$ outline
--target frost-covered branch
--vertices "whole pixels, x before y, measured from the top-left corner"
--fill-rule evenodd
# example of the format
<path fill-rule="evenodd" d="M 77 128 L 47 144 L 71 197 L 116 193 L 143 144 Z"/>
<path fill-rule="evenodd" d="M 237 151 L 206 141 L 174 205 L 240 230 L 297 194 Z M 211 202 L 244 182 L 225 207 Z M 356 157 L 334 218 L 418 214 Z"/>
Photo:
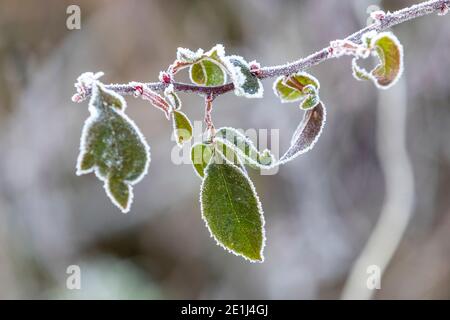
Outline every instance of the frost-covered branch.
<path fill-rule="evenodd" d="M 450 7 L 450 0 L 431 0 L 391 13 L 378 12 L 374 23 L 352 34 L 345 39 L 358 44 L 362 42 L 363 35 L 371 31 L 380 32 L 387 30 L 392 27 L 416 18 L 435 13 L 441 15 L 447 13 Z M 329 59 L 338 57 L 340 56 L 335 54 L 332 46 L 330 45 L 306 57 L 290 63 L 283 65 L 264 67 L 252 71 L 259 79 L 272 78 L 285 75 L 290 75 L 300 71 L 306 70 Z M 218 96 L 234 90 L 235 88 L 233 82 L 218 86 L 206 86 L 168 81 L 145 83 L 148 88 L 155 91 L 163 91 L 169 84 L 173 84 L 175 91 L 182 92 L 190 92 L 208 96 L 206 95 Z M 132 84 L 110 84 L 105 87 L 122 95 L 129 94 L 134 94 L 136 89 Z"/>
<path fill-rule="evenodd" d="M 182 102 L 177 92 L 190 92 L 199 94 L 205 98 L 205 108 L 204 121 L 207 127 L 206 139 L 191 146 L 191 161 L 195 171 L 202 180 L 200 199 L 202 215 L 211 234 L 219 244 L 231 252 L 254 262 L 262 262 L 265 242 L 264 220 L 262 207 L 254 187 L 245 169 L 246 165 L 254 169 L 269 169 L 289 162 L 312 149 L 322 133 L 326 122 L 326 107 L 319 94 L 321 89 L 319 80 L 304 70 L 330 59 L 348 55 L 353 57 L 352 66 L 353 76 L 358 80 L 370 80 L 380 89 L 390 88 L 400 79 L 404 66 L 404 49 L 398 38 L 391 32 L 383 32 L 391 27 L 412 19 L 432 13 L 446 14 L 450 7 L 450 0 L 432 0 L 393 13 L 377 11 L 370 15 L 376 21 L 371 25 L 343 39 L 331 41 L 329 46 L 307 57 L 288 64 L 270 67 L 261 67 L 257 61 L 247 62 L 242 56 L 226 55 L 224 45 L 218 44 L 207 51 L 178 48 L 175 61 L 164 71 L 159 73 L 159 82 L 149 83 L 134 82 L 105 85 L 99 80 L 103 73 L 85 72 L 79 76 L 75 85 L 77 92 L 71 99 L 78 103 L 89 97 L 89 107 L 90 117 L 86 120 L 82 133 L 77 169 L 78 174 L 94 173 L 103 181 L 106 192 L 114 204 L 124 212 L 129 212 L 133 196 L 133 187 L 147 172 L 150 161 L 150 148 L 139 129 L 126 113 L 126 102 L 122 95 L 133 95 L 148 101 L 156 108 L 162 111 L 172 124 L 177 145 L 181 147 L 193 138 L 193 126 L 187 114 L 182 111 Z M 233 91 L 235 95 L 247 98 L 262 98 L 264 89 L 261 79 L 276 78 L 273 83 L 273 91 L 282 103 L 297 103 L 298 107 L 305 112 L 303 118 L 292 136 L 290 147 L 279 159 L 269 150 L 260 151 L 251 140 L 237 130 L 229 127 L 215 128 L 212 118 L 213 102 L 217 96 Z M 175 82 L 175 75 L 182 69 L 188 69 L 191 84 Z M 372 70 L 366 70 L 358 61 L 375 56 L 378 62 Z"/>
<path fill-rule="evenodd" d="M 374 17 L 376 21 L 372 24 L 352 34 L 345 39 L 357 44 L 361 44 L 363 36 L 371 31 L 380 32 L 387 30 L 394 26 L 410 20 L 434 13 L 440 14 L 444 14 L 448 12 L 450 5 L 450 0 L 431 0 L 391 13 L 375 12 L 377 13 Z M 285 65 L 262 68 L 258 78 L 269 78 L 281 75 L 285 75 L 308 69 L 325 61 L 331 58 L 338 57 L 333 52 L 332 46 L 331 45 L 317 52 L 312 54 L 307 57 Z"/>

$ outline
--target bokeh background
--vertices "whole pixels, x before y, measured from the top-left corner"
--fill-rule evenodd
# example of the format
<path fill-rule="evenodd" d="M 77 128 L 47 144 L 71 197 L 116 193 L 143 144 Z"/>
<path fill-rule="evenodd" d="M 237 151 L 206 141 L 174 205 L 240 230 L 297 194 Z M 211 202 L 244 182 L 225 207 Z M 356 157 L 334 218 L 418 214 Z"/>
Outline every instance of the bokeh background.
<path fill-rule="evenodd" d="M 327 45 L 330 40 L 342 38 L 366 25 L 368 6 L 375 4 L 392 11 L 419 1 L 313 0 L 297 1 L 262 0 L 170 1 L 26 1 L 0 0 L 0 299 L 29 298 L 264 299 L 312 299 L 367 298 L 367 265 L 387 265 L 379 290 L 369 293 L 376 299 L 450 299 L 450 18 L 431 15 L 393 28 L 406 50 L 404 79 L 394 88 L 380 93 L 372 84 L 353 80 L 348 57 L 324 63 L 309 70 L 321 80 L 321 95 L 328 108 L 328 125 L 314 150 L 284 167 L 274 177 L 251 173 L 265 210 L 267 242 L 264 264 L 250 264 L 215 245 L 201 218 L 198 198 L 200 182 L 189 165 L 175 165 L 170 161 L 174 145 L 170 125 L 159 111 L 143 101 L 128 96 L 128 113 L 142 130 L 152 148 L 152 161 L 148 175 L 135 188 L 135 199 L 131 212 L 125 215 L 111 204 L 95 175 L 76 177 L 75 167 L 82 124 L 88 116 L 87 105 L 71 103 L 75 78 L 84 71 L 105 71 L 104 82 L 153 81 L 174 59 L 177 46 L 208 49 L 218 42 L 224 44 L 228 54 L 240 54 L 248 60 L 256 59 L 263 65 L 279 64 L 304 56 Z M 281 104 L 271 92 L 271 81 L 265 81 L 265 99 L 252 100 L 226 95 L 216 100 L 214 115 L 216 125 L 243 128 L 280 129 L 281 149 L 285 149 L 303 113 L 294 105 Z M 193 119 L 202 119 L 204 102 L 198 96 L 183 94 L 184 110 Z M 66 290 L 67 266 L 75 264 L 81 267 L 82 290 Z M 81 7 L 81 30 L 66 29 L 66 7 L 74 3 Z"/>

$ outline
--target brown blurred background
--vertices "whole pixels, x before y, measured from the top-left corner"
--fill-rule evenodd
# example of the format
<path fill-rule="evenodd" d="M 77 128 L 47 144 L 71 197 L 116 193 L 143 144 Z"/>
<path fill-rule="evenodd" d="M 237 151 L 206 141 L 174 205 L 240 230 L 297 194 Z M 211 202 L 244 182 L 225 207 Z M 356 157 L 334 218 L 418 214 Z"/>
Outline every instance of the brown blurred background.
<path fill-rule="evenodd" d="M 177 46 L 208 49 L 218 42 L 224 44 L 228 54 L 240 54 L 250 61 L 256 59 L 263 65 L 279 64 L 308 54 L 365 26 L 368 6 L 375 3 L 386 10 L 394 10 L 419 2 L 402 0 L 380 2 L 361 0 L 280 1 L 276 0 L 160 1 L 0 1 L 0 298 L 101 298 L 314 299 L 350 297 L 363 298 L 348 279 L 352 273 L 357 285 L 365 286 L 365 280 L 358 279 L 355 261 L 361 258 L 365 276 L 366 264 L 360 253 L 375 252 L 367 262 L 379 265 L 395 244 L 392 238 L 402 238 L 374 297 L 378 299 L 450 299 L 450 18 L 432 15 L 395 27 L 394 31 L 405 46 L 405 77 L 394 89 L 380 93 L 372 84 L 357 82 L 352 78 L 349 57 L 327 62 L 309 70 L 321 80 L 321 95 L 328 108 L 328 125 L 315 149 L 284 167 L 274 177 L 251 173 L 265 210 L 267 243 L 264 264 L 250 264 L 216 246 L 201 218 L 198 198 L 200 182 L 189 165 L 173 165 L 170 157 L 174 142 L 170 140 L 170 126 L 160 112 L 141 101 L 128 96 L 128 113 L 142 130 L 152 148 L 152 161 L 148 175 L 135 188 L 135 199 L 131 212 L 125 215 L 112 205 L 95 175 L 76 177 L 75 166 L 82 124 L 88 115 L 86 103 L 77 105 L 70 101 L 76 76 L 86 71 L 105 71 L 104 82 L 155 81 L 159 72 L 173 61 Z M 226 95 L 216 101 L 214 116 L 216 125 L 243 128 L 280 128 L 281 147 L 285 149 L 302 113 L 293 105 L 282 105 L 272 93 L 270 81 L 265 81 L 265 99 L 252 100 Z M 184 109 L 192 119 L 202 119 L 203 102 L 198 96 L 182 94 Z M 82 290 L 66 290 L 66 267 L 75 264 L 81 267 Z M 81 7 L 81 30 L 68 30 L 66 8 L 71 3 Z M 370 250 L 366 244 L 380 216 L 384 218 Z"/>

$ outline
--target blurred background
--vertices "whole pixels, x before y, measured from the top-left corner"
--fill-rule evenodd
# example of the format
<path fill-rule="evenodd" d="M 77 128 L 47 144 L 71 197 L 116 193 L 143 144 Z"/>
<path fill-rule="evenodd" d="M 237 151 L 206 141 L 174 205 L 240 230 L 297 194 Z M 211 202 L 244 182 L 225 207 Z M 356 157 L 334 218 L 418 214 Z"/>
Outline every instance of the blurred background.
<path fill-rule="evenodd" d="M 328 125 L 314 150 L 281 168 L 275 176 L 251 174 L 265 211 L 267 243 L 264 264 L 251 264 L 222 250 L 211 238 L 201 218 L 198 198 L 200 182 L 189 165 L 172 164 L 171 126 L 159 111 L 143 101 L 127 96 L 129 116 L 137 122 L 152 149 L 152 161 L 148 175 L 134 188 L 135 198 L 131 212 L 124 215 L 107 199 L 102 184 L 93 174 L 77 178 L 75 168 L 82 125 L 88 116 L 87 103 L 71 103 L 75 79 L 84 71 L 105 71 L 103 82 L 156 81 L 159 72 L 174 60 L 177 47 L 210 49 L 215 43 L 223 43 L 228 54 L 238 54 L 267 66 L 303 57 L 367 25 L 367 8 L 374 4 L 391 11 L 419 2 L 407 0 L 383 1 L 350 0 L 290 1 L 269 0 L 121 1 L 0 1 L 0 299 L 144 298 L 149 299 L 338 299 L 347 297 L 385 299 L 450 299 L 450 18 L 431 15 L 393 28 L 405 48 L 405 75 L 395 88 L 380 93 L 372 84 L 353 80 L 349 57 L 326 62 L 310 70 L 321 82 L 321 96 L 328 108 Z M 265 80 L 265 99 L 251 100 L 228 94 L 216 100 L 214 111 L 215 125 L 242 128 L 280 129 L 281 150 L 285 149 L 303 113 L 293 104 L 281 104 L 271 91 L 271 80 Z M 203 119 L 203 101 L 196 95 L 181 94 L 185 112 L 193 119 Z M 366 292 L 367 266 L 387 266 L 378 291 Z M 71 3 L 81 7 L 81 30 L 66 29 L 66 9 Z M 81 268 L 81 290 L 66 289 L 67 267 L 75 264 Z"/>

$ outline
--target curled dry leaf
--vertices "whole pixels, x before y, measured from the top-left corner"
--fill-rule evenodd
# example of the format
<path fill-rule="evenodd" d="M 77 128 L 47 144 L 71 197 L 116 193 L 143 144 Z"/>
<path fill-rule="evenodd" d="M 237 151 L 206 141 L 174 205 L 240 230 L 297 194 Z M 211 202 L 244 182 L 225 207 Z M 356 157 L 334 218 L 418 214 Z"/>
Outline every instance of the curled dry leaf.
<path fill-rule="evenodd" d="M 286 153 L 280 158 L 279 163 L 282 164 L 289 162 L 298 156 L 307 152 L 312 149 L 322 133 L 324 125 L 326 121 L 326 110 L 324 105 L 321 101 L 316 107 L 305 112 L 304 117 L 294 133 L 292 137 L 290 146 Z"/>
<path fill-rule="evenodd" d="M 320 84 L 318 80 L 313 76 L 305 72 L 301 72 L 288 76 L 281 76 L 276 79 L 273 86 L 274 93 L 279 97 L 282 103 L 295 102 L 300 102 L 300 108 L 306 110 L 313 108 L 320 102 L 319 94 Z"/>
<path fill-rule="evenodd" d="M 375 68 L 372 73 L 376 80 L 378 85 L 382 88 L 388 88 L 395 84 L 401 76 L 403 69 L 403 47 L 395 35 L 389 32 L 385 32 L 378 35 L 372 39 L 372 46 L 374 46 L 380 61 L 380 62 Z"/>
<path fill-rule="evenodd" d="M 390 32 L 385 32 L 378 34 L 371 32 L 363 36 L 363 43 L 378 57 L 379 63 L 369 72 L 357 64 L 359 57 L 355 57 L 352 62 L 353 76 L 358 80 L 372 80 L 377 87 L 381 89 L 387 89 L 394 85 L 398 81 L 402 74 L 403 70 L 403 47 L 395 35 Z"/>

